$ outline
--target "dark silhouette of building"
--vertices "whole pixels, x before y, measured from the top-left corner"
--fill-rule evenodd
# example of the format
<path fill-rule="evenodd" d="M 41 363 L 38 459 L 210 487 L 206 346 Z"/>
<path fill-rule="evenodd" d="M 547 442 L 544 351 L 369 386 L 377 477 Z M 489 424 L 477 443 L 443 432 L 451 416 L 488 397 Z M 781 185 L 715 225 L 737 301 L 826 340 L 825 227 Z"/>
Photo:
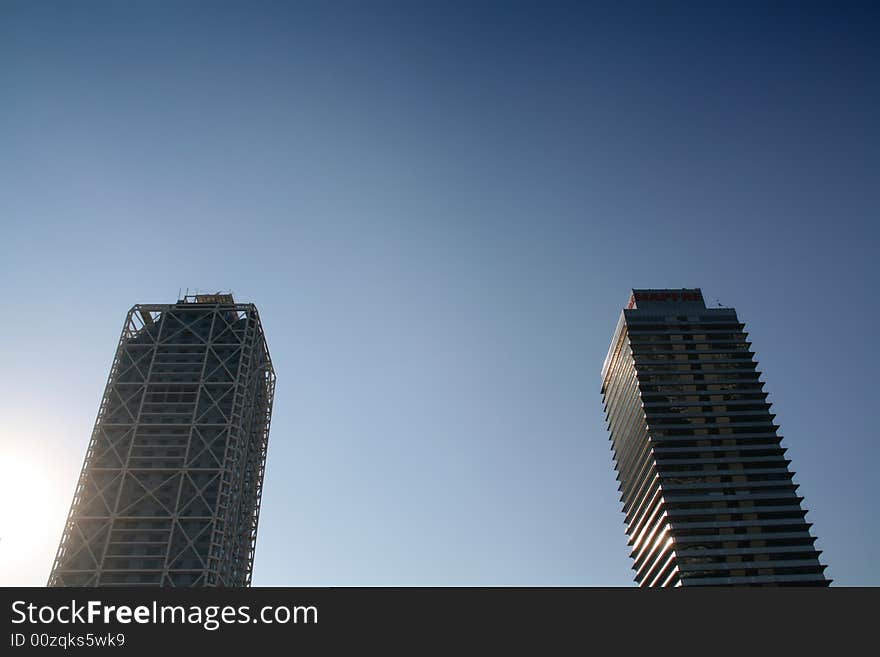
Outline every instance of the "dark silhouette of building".
<path fill-rule="evenodd" d="M 635 290 L 619 321 L 602 372 L 602 391 L 636 581 L 641 586 L 716 585 L 828 585 L 819 556 L 787 459 L 747 335 L 733 308 L 706 308 L 700 289 Z"/>
<path fill-rule="evenodd" d="M 251 578 L 272 405 L 275 377 L 257 309 L 253 304 L 236 304 L 230 294 L 186 296 L 173 305 L 135 305 L 128 313 L 48 585 L 52 586 L 249 586 Z"/>

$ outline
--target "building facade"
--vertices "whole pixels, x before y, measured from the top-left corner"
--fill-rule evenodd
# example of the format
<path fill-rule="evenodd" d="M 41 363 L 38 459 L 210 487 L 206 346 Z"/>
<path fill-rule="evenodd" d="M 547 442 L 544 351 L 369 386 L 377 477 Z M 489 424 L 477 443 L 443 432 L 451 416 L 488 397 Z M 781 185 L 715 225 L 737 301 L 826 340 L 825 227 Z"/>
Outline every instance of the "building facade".
<path fill-rule="evenodd" d="M 732 308 L 706 308 L 700 289 L 635 290 L 620 318 L 602 372 L 602 392 L 636 582 L 640 586 L 741 585 L 828 585 L 796 484 L 772 414 L 745 328 Z"/>
<path fill-rule="evenodd" d="M 229 294 L 187 296 L 172 305 L 136 305 L 128 312 L 48 585 L 54 586 L 249 586 L 251 578 L 274 390 L 275 377 L 257 309 L 253 304 L 237 304 Z"/>

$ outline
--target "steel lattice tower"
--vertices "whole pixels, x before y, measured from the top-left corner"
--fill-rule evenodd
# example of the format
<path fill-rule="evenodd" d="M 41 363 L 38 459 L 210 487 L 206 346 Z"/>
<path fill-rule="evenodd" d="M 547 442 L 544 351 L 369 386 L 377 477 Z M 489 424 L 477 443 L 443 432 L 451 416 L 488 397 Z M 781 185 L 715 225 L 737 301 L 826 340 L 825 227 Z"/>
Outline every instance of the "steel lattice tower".
<path fill-rule="evenodd" d="M 172 305 L 136 305 L 128 312 L 48 585 L 53 586 L 250 586 L 267 450 L 275 377 L 256 306 L 236 303 L 229 294 L 187 296 Z"/>
<path fill-rule="evenodd" d="M 752 585 L 828 585 L 811 530 L 780 436 L 745 328 L 732 308 L 706 308 L 700 289 L 664 290 L 634 290 L 617 326 L 602 372 L 602 391 L 637 584 L 641 586 Z"/>

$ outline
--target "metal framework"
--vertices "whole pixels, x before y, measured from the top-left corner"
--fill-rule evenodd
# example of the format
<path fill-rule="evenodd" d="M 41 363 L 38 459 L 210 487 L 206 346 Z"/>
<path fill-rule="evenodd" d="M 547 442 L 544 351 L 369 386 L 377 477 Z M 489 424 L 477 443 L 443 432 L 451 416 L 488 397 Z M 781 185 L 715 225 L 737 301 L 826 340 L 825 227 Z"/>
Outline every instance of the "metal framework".
<path fill-rule="evenodd" d="M 190 295 L 171 305 L 136 305 L 128 312 L 48 584 L 59 586 L 250 586 L 275 384 L 275 377 L 257 308 L 252 304 L 236 304 L 230 295 Z"/>

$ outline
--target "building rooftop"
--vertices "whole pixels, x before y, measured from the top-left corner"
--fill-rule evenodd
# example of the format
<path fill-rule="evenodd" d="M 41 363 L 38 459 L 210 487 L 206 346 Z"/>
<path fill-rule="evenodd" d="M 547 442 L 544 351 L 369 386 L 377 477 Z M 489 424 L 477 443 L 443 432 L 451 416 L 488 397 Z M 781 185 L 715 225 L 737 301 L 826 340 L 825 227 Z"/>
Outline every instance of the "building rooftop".
<path fill-rule="evenodd" d="M 671 305 L 684 306 L 701 309 L 706 308 L 700 288 L 683 288 L 679 289 L 633 289 L 626 309 L 648 309 L 667 308 Z"/>
<path fill-rule="evenodd" d="M 221 304 L 223 305 L 235 303 L 231 292 L 227 293 L 218 292 L 213 294 L 187 294 L 177 301 L 178 304 L 208 304 L 212 305 Z"/>

